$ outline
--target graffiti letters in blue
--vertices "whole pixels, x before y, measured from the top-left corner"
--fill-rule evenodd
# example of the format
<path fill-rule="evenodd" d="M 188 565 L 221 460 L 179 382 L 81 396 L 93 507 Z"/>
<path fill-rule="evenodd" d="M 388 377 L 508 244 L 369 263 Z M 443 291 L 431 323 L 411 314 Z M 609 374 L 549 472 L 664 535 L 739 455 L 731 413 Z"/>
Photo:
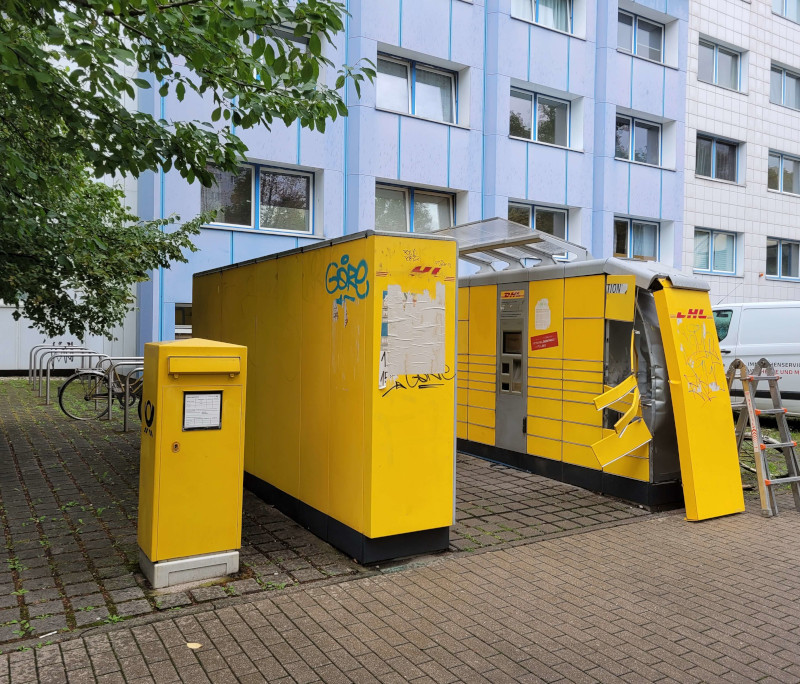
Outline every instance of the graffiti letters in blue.
<path fill-rule="evenodd" d="M 340 263 L 331 262 L 326 269 L 326 289 L 329 294 L 342 293 L 337 297 L 336 302 L 341 305 L 347 300 L 354 302 L 358 299 L 363 299 L 369 294 L 368 267 L 364 258 L 355 267 L 350 261 L 350 256 L 346 254 L 341 257 Z"/>

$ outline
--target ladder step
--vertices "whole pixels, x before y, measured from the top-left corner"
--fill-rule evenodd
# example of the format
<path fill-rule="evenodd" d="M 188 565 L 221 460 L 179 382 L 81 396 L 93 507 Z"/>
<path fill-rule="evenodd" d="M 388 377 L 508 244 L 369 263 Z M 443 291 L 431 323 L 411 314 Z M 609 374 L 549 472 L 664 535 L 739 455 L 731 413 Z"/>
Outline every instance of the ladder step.
<path fill-rule="evenodd" d="M 784 442 L 770 441 L 771 442 L 763 443 L 759 446 L 762 451 L 769 448 L 772 449 L 781 449 L 789 447 L 794 447 L 798 444 L 795 441 L 783 443 Z"/>
<path fill-rule="evenodd" d="M 787 413 L 788 409 L 782 408 L 774 408 L 772 409 L 755 409 L 756 415 L 778 415 Z"/>
<path fill-rule="evenodd" d="M 765 480 L 765 484 L 768 486 L 783 484 L 798 482 L 800 482 L 800 476 L 792 476 L 788 477 L 784 477 Z"/>
<path fill-rule="evenodd" d="M 756 375 L 754 376 L 749 376 L 749 381 L 756 381 L 765 380 L 770 381 L 774 380 L 775 381 L 779 380 L 783 376 L 777 375 Z"/>

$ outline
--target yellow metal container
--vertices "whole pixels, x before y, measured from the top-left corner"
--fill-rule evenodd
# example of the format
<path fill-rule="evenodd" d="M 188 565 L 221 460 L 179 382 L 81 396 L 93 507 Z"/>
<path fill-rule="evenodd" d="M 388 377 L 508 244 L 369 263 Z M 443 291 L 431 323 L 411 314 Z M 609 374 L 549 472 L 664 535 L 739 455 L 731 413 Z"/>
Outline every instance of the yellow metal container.
<path fill-rule="evenodd" d="M 378 234 L 368 232 L 194 276 L 194 331 L 248 347 L 251 359 L 247 409 L 248 430 L 245 446 L 245 485 L 284 510 L 319 535 L 363 562 L 446 548 L 453 517 L 457 286 L 455 241 L 424 236 Z M 460 363 L 465 366 L 472 357 L 463 352 Z"/>
<path fill-rule="evenodd" d="M 458 449 L 655 508 L 686 505 L 688 519 L 698 520 L 743 510 L 740 476 L 726 382 L 705 283 L 658 264 L 607 259 L 544 265 L 495 272 L 487 268 L 460 280 Z M 517 389 L 507 381 L 509 362 L 520 357 L 526 384 Z M 500 348 L 519 335 L 526 341 L 522 352 Z M 524 300 L 522 310 L 507 305 L 507 299 Z"/>
<path fill-rule="evenodd" d="M 242 346 L 195 338 L 171 342 L 145 344 L 139 499 L 138 540 L 141 566 L 151 583 L 157 587 L 238 572 L 238 550 L 241 545 L 241 521 L 247 349 Z"/>

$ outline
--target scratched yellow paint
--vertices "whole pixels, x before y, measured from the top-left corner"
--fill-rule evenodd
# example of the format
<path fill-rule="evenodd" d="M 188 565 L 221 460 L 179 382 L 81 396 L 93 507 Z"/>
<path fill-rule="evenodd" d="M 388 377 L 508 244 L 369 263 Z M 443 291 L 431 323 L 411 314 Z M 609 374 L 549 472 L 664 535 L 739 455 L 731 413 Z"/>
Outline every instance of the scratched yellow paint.
<path fill-rule="evenodd" d="M 208 331 L 221 341 L 233 337 L 250 349 L 245 470 L 360 533 L 373 538 L 447 526 L 452 523 L 456 400 L 456 242 L 404 236 L 370 235 L 291 255 L 265 260 L 196 277 L 193 302 L 196 335 Z M 382 388 L 380 368 L 383 292 L 396 284 L 403 292 L 436 296 L 436 283 L 444 286 L 445 305 L 443 318 L 446 366 L 436 379 L 399 377 Z"/>
<path fill-rule="evenodd" d="M 664 344 L 678 445 L 687 519 L 695 521 L 743 511 L 744 504 L 738 455 L 724 365 L 721 357 L 708 292 L 674 289 L 668 281 L 661 280 L 662 289 L 654 293 L 656 308 Z"/>

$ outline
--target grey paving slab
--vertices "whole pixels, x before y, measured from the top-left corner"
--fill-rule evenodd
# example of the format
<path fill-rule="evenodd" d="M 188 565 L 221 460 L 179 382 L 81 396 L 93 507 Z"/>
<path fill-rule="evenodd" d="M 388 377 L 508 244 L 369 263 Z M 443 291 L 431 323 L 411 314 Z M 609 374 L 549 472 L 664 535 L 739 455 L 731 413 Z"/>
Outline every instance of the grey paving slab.
<path fill-rule="evenodd" d="M 796 648 L 800 596 L 785 589 L 796 575 L 800 554 L 796 541 L 800 515 L 792 510 L 771 521 L 753 511 L 703 523 L 688 523 L 679 515 L 643 518 L 630 523 L 479 553 L 445 555 L 418 566 L 326 585 L 303 585 L 286 592 L 250 595 L 222 607 L 191 615 L 164 618 L 153 625 L 111 627 L 109 632 L 0 657 L 0 672 L 56 681 L 78 674 L 82 681 L 103 681 L 110 676 L 127 683 L 151 676 L 155 681 L 279 681 L 288 675 L 292 681 L 615 682 L 799 681 L 800 653 Z M 187 647 L 189 641 L 201 644 L 199 650 Z"/>

